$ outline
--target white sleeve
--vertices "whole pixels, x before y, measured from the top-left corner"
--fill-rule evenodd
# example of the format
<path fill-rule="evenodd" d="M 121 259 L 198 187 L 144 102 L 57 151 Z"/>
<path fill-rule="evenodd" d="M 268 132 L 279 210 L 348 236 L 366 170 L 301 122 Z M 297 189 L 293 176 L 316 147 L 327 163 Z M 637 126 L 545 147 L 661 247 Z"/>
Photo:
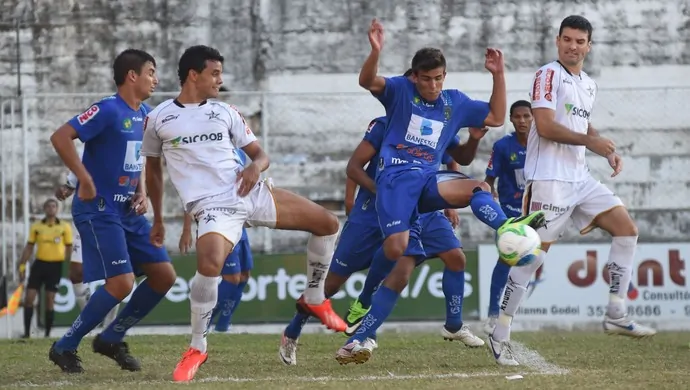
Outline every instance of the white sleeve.
<path fill-rule="evenodd" d="M 243 117 L 235 107 L 228 105 L 228 110 L 230 117 L 229 124 L 228 124 L 230 136 L 235 147 L 242 148 L 255 141 L 257 141 L 257 139 Z"/>
<path fill-rule="evenodd" d="M 67 177 L 67 180 L 66 185 L 70 187 L 71 188 L 76 188 L 78 181 L 77 177 L 76 176 L 73 172 L 70 171 Z"/>
<path fill-rule="evenodd" d="M 148 114 L 144 121 L 144 131 L 140 154 L 143 156 L 160 157 L 162 153 L 162 147 L 163 143 L 156 129 L 155 118 L 159 115 L 152 116 L 156 110 Z"/>
<path fill-rule="evenodd" d="M 550 67 L 543 67 L 537 71 L 535 76 L 531 90 L 531 104 L 532 108 L 548 108 L 555 111 L 557 107 L 557 97 L 558 85 L 554 85 L 559 82 L 555 75 L 555 70 Z"/>

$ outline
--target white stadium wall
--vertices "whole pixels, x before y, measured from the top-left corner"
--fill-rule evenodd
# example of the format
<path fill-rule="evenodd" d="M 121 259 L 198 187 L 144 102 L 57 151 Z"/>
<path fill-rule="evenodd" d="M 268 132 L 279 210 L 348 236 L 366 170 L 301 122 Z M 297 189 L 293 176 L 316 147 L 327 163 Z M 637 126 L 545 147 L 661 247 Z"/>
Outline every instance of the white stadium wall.
<path fill-rule="evenodd" d="M 252 91 L 251 95 L 234 92 L 228 99 L 244 112 L 274 159 L 270 174 L 278 184 L 323 201 L 343 201 L 345 162 L 372 117 L 383 114 L 379 103 L 358 88 L 356 74 L 369 48 L 365 30 L 374 15 L 382 19 L 388 36 L 380 70 L 391 75 L 405 70 L 414 51 L 425 45 L 441 46 L 446 54 L 450 73 L 446 85 L 467 91 L 474 98 L 489 98 L 490 78 L 483 70 L 483 51 L 488 45 L 503 49 L 508 69 L 509 100 L 525 99 L 534 70 L 555 57 L 554 40 L 560 20 L 572 12 L 587 16 L 595 24 L 594 46 L 586 67 L 599 83 L 600 93 L 593 115 L 594 126 L 617 143 L 626 161 L 625 173 L 612 181 L 605 160 L 593 156 L 589 161 L 595 176 L 608 184 L 630 206 L 638 222 L 642 241 L 684 240 L 690 235 L 690 111 L 685 107 L 690 88 L 690 19 L 685 1 L 533 1 L 521 0 L 506 2 L 460 0 L 329 2 L 251 0 L 199 0 L 195 9 L 173 0 L 142 3 L 126 0 L 98 3 L 100 7 L 66 0 L 4 2 L 0 25 L 0 95 L 3 101 L 2 160 L 6 194 L 10 194 L 12 180 L 17 179 L 16 220 L 22 221 L 23 134 L 27 137 L 27 158 L 30 181 L 29 212 L 38 215 L 42 203 L 66 174 L 48 141 L 49 134 L 70 117 L 113 88 L 110 66 L 114 54 L 130 46 L 142 47 L 156 56 L 161 80 L 159 91 L 176 91 L 176 60 L 186 46 L 201 43 L 214 45 L 226 56 L 225 83 L 233 91 Z M 268 246 L 262 229 L 250 232 L 256 250 L 294 251 L 302 249 L 306 234 L 273 232 Z M 463 239 L 472 244 L 489 240 L 492 232 L 466 213 L 461 228 Z M 466 171 L 482 179 L 492 142 L 508 130 L 495 128 L 485 139 L 475 162 Z M 10 99 L 16 90 L 17 70 L 12 14 L 26 22 L 19 29 L 22 92 L 25 100 Z M 12 195 L 2 198 L 9 217 L 2 222 L 8 237 L 14 233 L 20 245 L 25 236 L 24 225 L 10 226 Z M 179 216 L 180 206 L 176 193 L 169 185 L 165 213 Z M 176 249 L 180 226 L 179 217 L 169 226 L 167 246 Z M 571 232 L 565 239 L 573 242 L 582 238 Z M 587 240 L 600 240 L 604 236 L 595 232 Z M 168 97 L 158 93 L 153 103 Z M 46 93 L 63 95 L 34 97 Z"/>

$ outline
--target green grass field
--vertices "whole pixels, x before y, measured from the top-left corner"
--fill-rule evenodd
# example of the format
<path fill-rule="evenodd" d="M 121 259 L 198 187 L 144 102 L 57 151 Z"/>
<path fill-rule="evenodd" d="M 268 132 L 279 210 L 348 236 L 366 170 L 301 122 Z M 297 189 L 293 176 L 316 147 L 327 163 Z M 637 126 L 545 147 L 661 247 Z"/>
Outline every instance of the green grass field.
<path fill-rule="evenodd" d="M 102 389 L 165 389 L 181 386 L 192 389 L 359 389 L 363 387 L 379 389 L 450 389 L 454 388 L 487 389 L 505 388 L 516 389 L 686 389 L 690 380 L 690 335 L 686 333 L 662 333 L 651 339 L 635 340 L 596 333 L 565 333 L 536 332 L 515 334 L 513 339 L 519 343 L 516 350 L 522 357 L 523 366 L 509 369 L 497 367 L 488 348 L 470 349 L 456 342 L 451 343 L 434 334 L 396 333 L 382 333 L 379 339 L 380 347 L 369 362 L 363 365 L 339 366 L 332 356 L 345 338 L 339 335 L 304 335 L 300 340 L 297 366 L 285 367 L 279 360 L 277 352 L 280 335 L 231 335 L 213 334 L 209 336 L 210 359 L 200 370 L 196 381 L 188 384 L 170 383 L 172 369 L 186 347 L 188 338 L 183 336 L 134 336 L 129 339 L 131 351 L 143 361 L 143 371 L 136 373 L 121 371 L 110 359 L 90 353 L 90 339 L 86 339 L 81 354 L 86 372 L 80 375 L 66 375 L 48 361 L 47 354 L 51 340 L 7 341 L 0 342 L 1 388 L 28 387 Z M 505 376 L 520 373 L 524 379 L 508 381 Z"/>

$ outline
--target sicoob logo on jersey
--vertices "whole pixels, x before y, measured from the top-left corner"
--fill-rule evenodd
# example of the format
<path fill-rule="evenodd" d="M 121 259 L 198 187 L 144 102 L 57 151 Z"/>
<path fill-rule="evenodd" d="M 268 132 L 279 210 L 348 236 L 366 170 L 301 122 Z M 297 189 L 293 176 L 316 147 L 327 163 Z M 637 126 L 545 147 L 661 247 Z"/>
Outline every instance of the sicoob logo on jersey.
<path fill-rule="evenodd" d="M 193 143 L 209 141 L 223 141 L 224 137 L 222 132 L 216 132 L 218 133 L 203 134 L 195 135 L 191 136 L 177 137 L 169 141 L 173 147 L 178 147 L 181 145 L 191 144 Z"/>

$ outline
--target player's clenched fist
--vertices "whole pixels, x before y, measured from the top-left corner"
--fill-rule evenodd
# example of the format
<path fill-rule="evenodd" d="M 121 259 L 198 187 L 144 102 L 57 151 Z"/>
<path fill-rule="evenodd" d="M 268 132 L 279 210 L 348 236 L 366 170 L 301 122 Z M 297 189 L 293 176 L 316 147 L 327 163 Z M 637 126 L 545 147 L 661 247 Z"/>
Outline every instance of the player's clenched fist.
<path fill-rule="evenodd" d="M 155 246 L 160 248 L 163 247 L 165 236 L 165 229 L 164 225 L 162 221 L 154 221 L 150 231 L 150 242 Z"/>
<path fill-rule="evenodd" d="M 371 24 L 368 35 L 372 50 L 378 52 L 382 50 L 384 41 L 383 26 L 377 19 L 374 19 Z"/>
<path fill-rule="evenodd" d="M 93 200 L 97 195 L 96 187 L 90 175 L 82 180 L 80 177 L 80 182 L 78 192 L 77 190 L 77 195 L 80 200 L 85 201 Z"/>

